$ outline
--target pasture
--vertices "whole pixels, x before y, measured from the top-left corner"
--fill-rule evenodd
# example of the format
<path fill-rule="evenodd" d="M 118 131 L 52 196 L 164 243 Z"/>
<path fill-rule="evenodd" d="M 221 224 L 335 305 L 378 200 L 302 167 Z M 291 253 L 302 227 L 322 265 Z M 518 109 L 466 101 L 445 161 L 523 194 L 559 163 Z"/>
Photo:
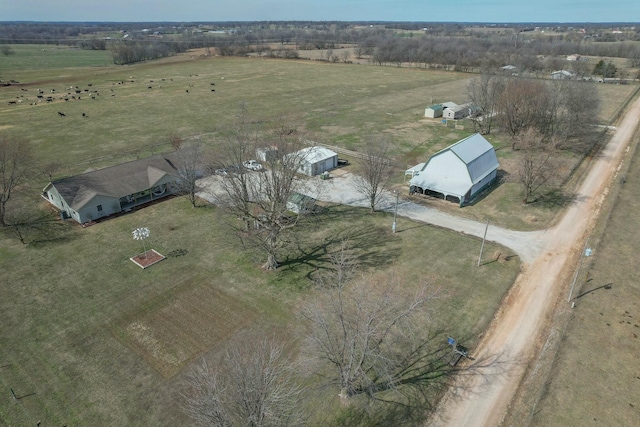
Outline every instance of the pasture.
<path fill-rule="evenodd" d="M 203 49 L 152 62 L 130 66 L 103 65 L 105 52 L 52 47 L 14 46 L 16 54 L 5 58 L 2 79 L 15 79 L 21 84 L 0 88 L 0 129 L 24 137 L 33 142 L 41 165 L 56 165 L 54 178 L 81 172 L 89 168 L 101 167 L 170 149 L 168 135 L 176 133 L 186 138 L 197 136 L 211 146 L 235 124 L 241 103 L 245 105 L 252 119 L 267 122 L 285 114 L 293 114 L 302 136 L 310 140 L 357 150 L 366 134 L 389 134 L 394 142 L 390 150 L 396 165 L 395 183 L 402 184 L 404 170 L 426 159 L 431 154 L 473 132 L 472 123 L 461 121 L 462 129 L 442 126 L 439 120 L 424 119 L 424 108 L 432 103 L 448 101 L 465 102 L 469 74 L 383 66 L 253 58 L 212 57 Z M 460 209 L 451 204 L 425 198 L 421 203 L 434 204 L 468 217 L 521 229 L 539 229 L 549 225 L 571 197 L 570 191 L 561 191 L 537 203 L 522 206 L 516 166 L 517 156 L 510 150 L 508 136 L 495 132 L 487 137 L 496 146 L 504 174 L 502 184 L 480 203 Z M 635 90 L 634 85 L 599 85 L 604 105 L 598 122 L 608 124 Z M 568 154 L 564 157 L 565 171 L 568 175 L 580 159 Z M 47 50 L 42 60 L 52 68 L 42 68 L 38 63 L 43 49 L 60 49 L 54 56 Z M 75 55 L 79 66 L 73 67 Z"/>

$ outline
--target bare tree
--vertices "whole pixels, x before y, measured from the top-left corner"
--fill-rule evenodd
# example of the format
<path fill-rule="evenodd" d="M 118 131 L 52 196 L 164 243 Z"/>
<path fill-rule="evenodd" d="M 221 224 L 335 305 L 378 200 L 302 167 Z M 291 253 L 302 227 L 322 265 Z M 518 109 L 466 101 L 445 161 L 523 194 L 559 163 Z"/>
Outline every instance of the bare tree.
<path fill-rule="evenodd" d="M 482 134 L 490 134 L 494 116 L 496 113 L 496 103 L 503 89 L 503 77 L 483 72 L 479 77 L 471 80 L 467 88 L 468 96 L 473 105 L 478 109 L 472 118 L 474 125 L 474 129 Z"/>
<path fill-rule="evenodd" d="M 558 93 L 560 97 L 561 107 L 558 117 L 558 131 L 554 134 L 562 136 L 571 137 L 583 135 L 590 131 L 590 126 L 594 121 L 600 111 L 601 101 L 596 85 L 590 82 L 568 81 L 559 81 L 553 91 Z"/>
<path fill-rule="evenodd" d="M 55 238 L 62 223 L 58 221 L 48 212 L 41 211 L 34 208 L 29 208 L 23 206 L 17 209 L 9 209 L 6 213 L 4 230 L 6 234 L 19 240 L 22 244 L 27 245 L 36 241 Z"/>
<path fill-rule="evenodd" d="M 549 92 L 544 83 L 537 81 L 522 79 L 510 79 L 505 85 L 505 87 L 497 101 L 497 107 L 500 114 L 498 117 L 501 125 L 512 137 L 514 143 L 512 147 L 514 150 L 518 134 L 529 127 L 533 127 L 537 129 L 541 132 L 545 132 L 546 118 L 548 114 Z"/>
<path fill-rule="evenodd" d="M 25 180 L 32 171 L 34 167 L 30 143 L 23 139 L 2 134 L 0 137 L 0 225 L 5 227 L 6 206 L 16 188 Z"/>
<path fill-rule="evenodd" d="M 206 167 L 204 159 L 204 150 L 202 144 L 198 139 L 187 144 L 181 142 L 175 152 L 178 160 L 177 169 L 179 178 L 173 185 L 177 193 L 184 194 L 194 208 L 196 207 L 198 198 L 195 194 L 198 192 L 197 181 L 203 174 L 204 168 Z"/>
<path fill-rule="evenodd" d="M 224 163 L 223 168 L 227 174 L 220 182 L 222 193 L 217 199 L 230 210 L 233 216 L 242 220 L 242 226 L 237 228 L 244 240 L 265 253 L 266 259 L 262 267 L 267 270 L 275 269 L 279 266 L 278 255 L 284 245 L 286 232 L 295 226 L 298 217 L 289 216 L 287 204 L 292 195 L 305 184 L 295 178 L 304 160 L 305 154 L 300 151 L 301 146 L 294 118 L 282 117 L 272 129 L 261 134 L 262 143 L 278 154 L 265 159 L 262 170 L 253 172 L 243 168 L 242 161 L 254 157 L 256 145 L 251 132 L 244 126 L 223 144 L 221 158 Z"/>
<path fill-rule="evenodd" d="M 314 280 L 315 284 L 321 288 L 340 288 L 346 285 L 350 280 L 354 278 L 358 267 L 358 263 L 357 258 L 349 244 L 348 239 L 343 239 L 340 243 L 339 247 L 331 251 L 329 255 L 329 266 L 325 269 L 320 271 L 315 275 Z"/>
<path fill-rule="evenodd" d="M 388 152 L 388 148 L 391 144 L 387 137 L 383 136 L 369 136 L 365 141 L 364 149 L 361 156 L 356 162 L 355 189 L 367 198 L 371 212 L 375 212 L 375 208 L 383 196 L 384 192 L 388 188 L 391 171 L 391 163 L 387 156 Z"/>
<path fill-rule="evenodd" d="M 526 204 L 530 202 L 530 198 L 544 185 L 548 183 L 556 174 L 556 170 L 553 159 L 556 154 L 556 149 L 554 140 L 545 144 L 543 137 L 533 128 L 530 128 L 521 133 L 518 146 L 521 152 L 521 157 L 519 169 L 519 179 L 524 189 L 523 203 Z"/>
<path fill-rule="evenodd" d="M 333 288 L 325 288 L 317 298 L 306 305 L 302 314 L 311 324 L 312 331 L 307 348 L 311 357 L 328 364 L 330 382 L 339 388 L 339 396 L 344 400 L 361 394 L 376 399 L 389 398 L 387 392 L 408 393 L 408 389 L 423 389 L 454 372 L 443 356 L 446 352 L 442 344 L 433 344 L 428 334 L 429 317 L 428 304 L 439 294 L 425 285 L 416 291 L 409 291 L 401 285 L 398 277 L 392 272 L 383 275 L 363 277 L 349 284 L 342 284 Z"/>
<path fill-rule="evenodd" d="M 183 395 L 185 412 L 200 425 L 223 427 L 267 427 L 298 426 L 304 424 L 304 417 L 300 409 L 304 390 L 294 382 L 296 376 L 292 363 L 285 354 L 283 345 L 264 339 L 244 339 L 235 341 L 220 362 L 214 365 L 204 361 L 193 369 L 187 379 L 187 390 Z"/>

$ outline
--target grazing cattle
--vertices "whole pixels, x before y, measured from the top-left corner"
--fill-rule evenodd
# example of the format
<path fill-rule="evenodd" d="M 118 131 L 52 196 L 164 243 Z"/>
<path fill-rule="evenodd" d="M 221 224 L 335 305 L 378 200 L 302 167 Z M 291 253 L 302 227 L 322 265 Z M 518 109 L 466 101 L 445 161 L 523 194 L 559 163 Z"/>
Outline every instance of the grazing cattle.
<path fill-rule="evenodd" d="M 215 92 L 215 89 L 211 89 L 211 92 Z"/>
<path fill-rule="evenodd" d="M 9 100 L 8 105 L 15 105 L 18 103 L 15 101 L 10 101 Z"/>
<path fill-rule="evenodd" d="M 75 91 L 76 94 L 80 94 L 81 92 L 81 90 L 77 89 Z"/>
<path fill-rule="evenodd" d="M 43 97 L 43 95 L 37 95 L 38 100 L 39 99 L 42 99 Z"/>
<path fill-rule="evenodd" d="M 148 89 L 152 89 L 152 86 L 148 86 Z"/>
<path fill-rule="evenodd" d="M 215 83 L 211 82 L 210 84 L 211 86 L 215 86 Z"/>
<path fill-rule="evenodd" d="M 189 93 L 189 90 L 187 89 L 184 91 L 187 93 Z"/>
<path fill-rule="evenodd" d="M 58 112 L 58 115 L 62 117 L 66 117 L 66 114 L 62 112 Z"/>
<path fill-rule="evenodd" d="M 82 115 L 83 117 L 87 117 L 87 116 L 83 111 Z"/>
<path fill-rule="evenodd" d="M 22 88 L 21 87 L 21 91 L 27 92 L 29 90 Z"/>
<path fill-rule="evenodd" d="M 89 83 L 88 86 L 91 87 L 93 86 L 92 83 Z"/>

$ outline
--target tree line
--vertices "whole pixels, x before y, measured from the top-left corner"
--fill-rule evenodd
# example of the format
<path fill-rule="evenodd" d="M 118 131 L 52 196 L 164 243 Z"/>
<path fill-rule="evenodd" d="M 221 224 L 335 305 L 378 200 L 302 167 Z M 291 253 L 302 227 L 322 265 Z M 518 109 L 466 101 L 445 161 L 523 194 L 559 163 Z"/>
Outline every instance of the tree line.
<path fill-rule="evenodd" d="M 425 67 L 438 67 L 462 71 L 477 71 L 488 66 L 494 68 L 508 64 L 516 65 L 522 72 L 538 73 L 543 71 L 561 69 L 567 65 L 563 57 L 570 55 L 629 58 L 631 67 L 640 65 L 640 48 L 636 42 L 640 39 L 640 30 L 635 28 L 612 36 L 609 28 L 596 24 L 585 25 L 584 33 L 567 26 L 552 27 L 553 35 L 536 31 L 532 27 L 516 24 L 491 27 L 493 31 L 483 31 L 470 25 L 452 23 L 310 22 L 221 22 L 212 23 L 0 23 L 0 43 L 10 44 L 31 43 L 67 44 L 86 49 L 111 49 L 116 64 L 129 63 L 182 52 L 187 49 L 203 47 L 216 48 L 221 55 L 245 55 L 251 53 L 269 52 L 270 46 L 277 44 L 292 50 L 334 49 L 344 46 L 355 46 L 357 57 L 366 56 L 378 64 L 415 64 Z M 576 61 L 568 66 L 584 74 L 586 65 Z M 128 41 L 104 36 L 124 32 L 128 35 Z M 154 32 L 165 35 L 170 34 L 171 40 L 149 37 Z M 296 53 L 287 54 L 283 51 L 272 56 L 296 58 Z"/>

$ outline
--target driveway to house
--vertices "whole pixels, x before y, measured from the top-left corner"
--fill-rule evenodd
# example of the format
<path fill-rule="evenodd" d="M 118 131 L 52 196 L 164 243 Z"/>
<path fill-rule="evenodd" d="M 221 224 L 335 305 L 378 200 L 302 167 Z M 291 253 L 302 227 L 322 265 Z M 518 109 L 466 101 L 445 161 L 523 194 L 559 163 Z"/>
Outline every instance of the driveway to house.
<path fill-rule="evenodd" d="M 344 169 L 331 172 L 331 178 L 327 180 L 321 180 L 317 177 L 307 183 L 306 187 L 299 191 L 323 201 L 362 207 L 369 207 L 368 199 L 355 190 L 355 177 Z M 482 238 L 487 224 L 441 212 L 436 209 L 428 207 L 406 200 L 399 200 L 397 213 L 398 217 L 403 217 Z M 496 242 L 514 251 L 515 255 L 520 256 L 523 262 L 530 263 L 540 254 L 547 241 L 546 236 L 546 231 L 534 231 L 528 232 L 514 231 L 489 224 L 487 235 L 487 240 Z M 382 197 L 376 208 L 376 210 L 394 213 L 396 197 L 393 193 L 387 192 Z M 402 227 L 398 226 L 397 231 L 402 233 Z"/>

